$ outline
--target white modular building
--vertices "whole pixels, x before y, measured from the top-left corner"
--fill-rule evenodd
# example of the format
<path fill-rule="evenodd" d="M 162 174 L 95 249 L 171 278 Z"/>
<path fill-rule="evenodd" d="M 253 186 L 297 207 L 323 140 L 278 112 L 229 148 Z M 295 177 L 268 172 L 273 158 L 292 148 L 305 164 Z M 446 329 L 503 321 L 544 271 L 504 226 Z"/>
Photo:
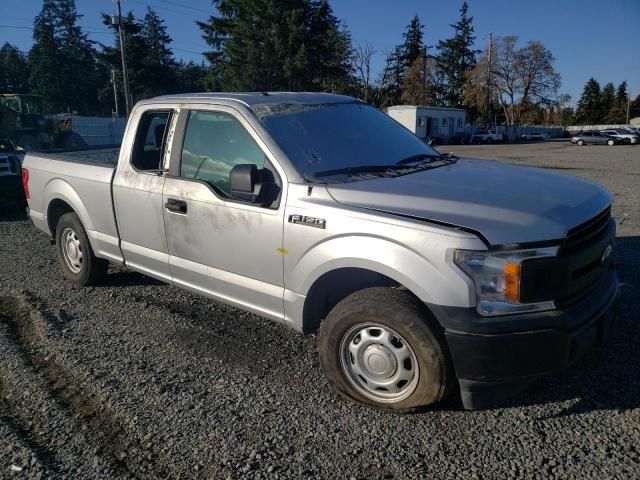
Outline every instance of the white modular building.
<path fill-rule="evenodd" d="M 417 136 L 422 139 L 432 138 L 437 143 L 443 144 L 452 143 L 458 143 L 464 140 L 465 134 L 466 113 L 464 109 L 414 106 L 410 105 L 391 106 L 387 110 L 387 114 L 411 131 Z"/>

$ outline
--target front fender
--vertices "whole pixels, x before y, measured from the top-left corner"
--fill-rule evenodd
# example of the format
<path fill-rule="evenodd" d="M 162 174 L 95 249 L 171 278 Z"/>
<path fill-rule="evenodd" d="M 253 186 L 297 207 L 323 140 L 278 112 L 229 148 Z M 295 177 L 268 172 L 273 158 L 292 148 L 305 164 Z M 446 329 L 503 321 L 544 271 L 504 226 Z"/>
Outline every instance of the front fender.
<path fill-rule="evenodd" d="M 330 238 L 311 247 L 304 253 L 290 270 L 285 280 L 286 288 L 302 295 L 306 295 L 316 280 L 326 273 L 342 268 L 363 268 L 386 276 L 407 288 L 422 301 L 442 305 L 468 306 L 473 304 L 472 287 L 467 283 L 462 275 L 457 275 L 446 262 L 447 252 L 446 246 L 440 243 L 427 243 L 423 245 L 437 262 L 428 260 L 425 255 L 387 238 L 368 236 L 350 235 Z"/>

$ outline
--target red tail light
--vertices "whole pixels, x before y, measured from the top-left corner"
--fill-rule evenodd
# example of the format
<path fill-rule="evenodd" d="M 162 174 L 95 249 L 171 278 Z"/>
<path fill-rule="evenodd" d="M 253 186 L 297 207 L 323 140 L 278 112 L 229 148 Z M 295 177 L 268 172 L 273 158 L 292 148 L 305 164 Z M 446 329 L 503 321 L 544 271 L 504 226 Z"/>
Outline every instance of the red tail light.
<path fill-rule="evenodd" d="M 28 184 L 29 180 L 29 173 L 28 169 L 23 168 L 22 171 L 22 184 L 26 199 L 30 199 L 29 186 Z"/>

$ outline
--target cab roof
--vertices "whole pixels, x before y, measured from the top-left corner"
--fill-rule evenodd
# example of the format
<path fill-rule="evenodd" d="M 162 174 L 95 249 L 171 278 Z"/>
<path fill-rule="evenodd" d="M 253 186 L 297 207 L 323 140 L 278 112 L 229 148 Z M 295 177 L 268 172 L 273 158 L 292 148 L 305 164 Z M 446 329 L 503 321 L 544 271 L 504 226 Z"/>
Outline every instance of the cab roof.
<path fill-rule="evenodd" d="M 166 95 L 153 98 L 142 102 L 143 103 L 176 103 L 201 102 L 213 101 L 225 103 L 239 103 L 251 108 L 257 105 L 264 105 L 269 104 L 273 105 L 284 104 L 313 105 L 319 104 L 346 103 L 359 102 L 355 98 L 343 95 L 313 92 L 214 92 L 210 93 L 193 93 Z"/>

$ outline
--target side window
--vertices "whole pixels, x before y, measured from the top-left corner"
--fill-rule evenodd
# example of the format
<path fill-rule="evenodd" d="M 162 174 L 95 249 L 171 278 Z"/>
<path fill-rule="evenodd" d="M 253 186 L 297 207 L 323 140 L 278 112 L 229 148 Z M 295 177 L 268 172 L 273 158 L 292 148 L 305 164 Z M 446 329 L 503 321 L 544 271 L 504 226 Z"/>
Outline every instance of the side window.
<path fill-rule="evenodd" d="M 458 127 L 462 127 L 462 120 L 463 119 L 459 118 L 457 120 L 457 125 Z"/>
<path fill-rule="evenodd" d="M 442 121 L 442 126 L 444 127 L 448 126 L 448 120 L 447 118 L 443 118 Z"/>
<path fill-rule="evenodd" d="M 171 111 L 148 111 L 143 114 L 138 125 L 131 159 L 131 163 L 133 167 L 140 171 L 157 170 L 162 167 L 161 163 L 166 145 Z"/>
<path fill-rule="evenodd" d="M 181 155 L 180 173 L 181 177 L 198 179 L 206 182 L 226 196 L 230 196 L 230 171 L 236 164 L 255 164 L 259 170 L 264 169 L 265 155 L 242 125 L 229 114 L 219 112 L 191 111 L 188 120 Z"/>

